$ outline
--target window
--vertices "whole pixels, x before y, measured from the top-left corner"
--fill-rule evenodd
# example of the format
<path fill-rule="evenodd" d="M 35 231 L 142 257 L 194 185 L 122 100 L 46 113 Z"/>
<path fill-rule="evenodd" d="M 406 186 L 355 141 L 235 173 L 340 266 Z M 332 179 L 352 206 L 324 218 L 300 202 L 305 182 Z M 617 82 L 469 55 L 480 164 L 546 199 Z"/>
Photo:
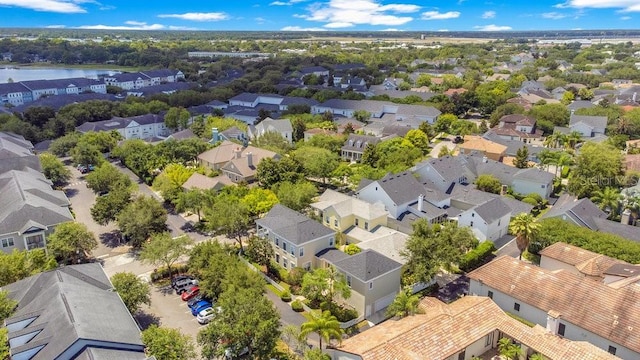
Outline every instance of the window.
<path fill-rule="evenodd" d="M 1 243 L 3 248 L 7 247 L 11 247 L 14 246 L 14 241 L 13 237 L 8 237 L 10 238 L 5 238 L 1 240 Z"/>
<path fill-rule="evenodd" d="M 472 227 L 473 227 L 474 224 L 472 220 L 470 223 L 471 228 Z"/>
<path fill-rule="evenodd" d="M 359 224 L 359 219 L 357 218 L 355 218 L 355 226 L 358 226 Z"/>
<path fill-rule="evenodd" d="M 487 296 L 491 299 L 493 299 L 493 293 L 492 291 L 488 291 L 488 295 Z"/>
<path fill-rule="evenodd" d="M 292 246 L 290 250 L 291 255 L 295 256 L 295 247 Z"/>
<path fill-rule="evenodd" d="M 615 355 L 617 350 L 617 348 L 613 346 L 609 346 L 608 349 L 608 353 Z"/>
<path fill-rule="evenodd" d="M 275 254 L 276 263 L 279 263 L 280 257 L 280 255 L 279 254 Z"/>
<path fill-rule="evenodd" d="M 372 290 L 373 288 L 373 282 L 369 282 L 369 290 Z"/>
<path fill-rule="evenodd" d="M 545 188 L 545 187 L 544 183 L 542 186 L 541 184 L 541 188 Z"/>
<path fill-rule="evenodd" d="M 338 227 L 338 220 L 336 219 L 334 219 L 334 226 L 337 227 Z"/>
<path fill-rule="evenodd" d="M 493 333 L 489 333 L 491 334 L 486 335 L 485 340 L 485 345 L 483 346 L 487 347 L 491 345 L 492 341 L 492 337 Z"/>
<path fill-rule="evenodd" d="M 45 247 L 44 238 L 43 234 L 36 234 L 38 235 L 28 236 L 26 237 L 27 243 L 27 249 L 29 250 L 39 248 L 43 248 Z"/>
<path fill-rule="evenodd" d="M 475 213 L 472 212 L 471 216 L 474 217 Z"/>
<path fill-rule="evenodd" d="M 330 247 L 334 245 L 334 239 L 332 236 L 329 240 L 329 245 Z"/>
<path fill-rule="evenodd" d="M 520 304 L 518 303 L 514 303 L 514 310 L 516 311 L 520 311 Z"/>
<path fill-rule="evenodd" d="M 329 221 L 329 217 L 326 217 L 325 219 L 325 223 L 328 224 L 329 224 L 330 220 Z"/>
<path fill-rule="evenodd" d="M 282 247 L 284 251 L 287 251 L 287 246 L 286 242 L 283 241 L 282 243 Z"/>
<path fill-rule="evenodd" d="M 276 246 L 279 246 L 279 237 L 278 239 L 276 236 L 275 241 Z"/>
<path fill-rule="evenodd" d="M 311 266 L 311 262 L 306 262 L 303 267 L 306 271 L 310 271 Z"/>
<path fill-rule="evenodd" d="M 351 286 L 351 276 L 347 275 L 346 278 L 347 283 L 350 288 Z"/>
<path fill-rule="evenodd" d="M 565 335 L 565 330 L 566 326 L 562 323 L 559 323 L 558 331 L 558 335 L 563 336 Z"/>
<path fill-rule="evenodd" d="M 365 222 L 364 227 L 365 230 L 368 230 L 369 229 L 369 225 L 368 222 Z"/>
<path fill-rule="evenodd" d="M 288 262 L 286 258 L 283 258 L 283 267 L 286 269 L 288 266 Z"/>
<path fill-rule="evenodd" d="M 304 250 L 305 249 L 301 248 L 299 250 L 299 255 L 300 257 L 304 256 Z"/>

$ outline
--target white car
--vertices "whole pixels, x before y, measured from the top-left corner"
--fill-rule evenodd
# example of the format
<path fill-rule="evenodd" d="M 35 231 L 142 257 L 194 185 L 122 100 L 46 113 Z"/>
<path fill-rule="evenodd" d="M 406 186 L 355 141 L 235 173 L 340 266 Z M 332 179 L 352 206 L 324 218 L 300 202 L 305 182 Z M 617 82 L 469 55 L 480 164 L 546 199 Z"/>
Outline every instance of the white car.
<path fill-rule="evenodd" d="M 200 311 L 197 315 L 197 319 L 198 323 L 203 324 L 203 325 L 208 323 L 217 314 L 221 311 L 221 307 L 212 308 L 214 307 L 210 307 Z"/>

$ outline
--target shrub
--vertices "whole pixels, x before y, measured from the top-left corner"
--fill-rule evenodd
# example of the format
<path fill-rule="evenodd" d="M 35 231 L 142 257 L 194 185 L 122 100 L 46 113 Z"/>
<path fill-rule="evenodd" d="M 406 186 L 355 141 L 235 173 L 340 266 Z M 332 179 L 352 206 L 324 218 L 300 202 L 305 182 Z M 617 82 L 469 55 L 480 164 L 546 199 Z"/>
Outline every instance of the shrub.
<path fill-rule="evenodd" d="M 301 286 L 303 277 L 306 272 L 307 271 L 303 268 L 299 267 L 294 267 L 296 268 L 291 269 L 289 273 L 286 278 L 286 283 L 293 287 L 299 287 Z"/>
<path fill-rule="evenodd" d="M 345 247 L 344 252 L 349 255 L 353 255 L 357 254 L 361 252 L 361 249 L 355 244 L 350 244 Z"/>
<path fill-rule="evenodd" d="M 166 267 L 162 267 L 160 268 L 154 269 L 150 277 L 151 281 L 154 282 L 164 279 L 169 279 L 169 269 Z M 175 265 L 171 267 L 171 272 L 174 276 L 186 273 L 188 272 L 188 265 Z"/>
<path fill-rule="evenodd" d="M 286 302 L 290 302 L 292 300 L 291 295 L 289 291 L 284 291 L 281 295 L 280 297 L 282 301 Z"/>
<path fill-rule="evenodd" d="M 526 197 L 522 199 L 522 202 L 526 203 L 535 207 L 536 206 L 538 205 L 538 201 L 533 198 L 529 197 Z"/>
<path fill-rule="evenodd" d="M 486 241 L 481 243 L 474 249 L 465 254 L 460 262 L 459 266 L 462 271 L 468 272 L 484 264 L 496 249 L 492 241 Z"/>
<path fill-rule="evenodd" d="M 278 281 L 283 281 L 287 279 L 288 275 L 287 271 L 274 261 L 270 261 L 267 267 L 267 269 L 268 275 Z"/>
<path fill-rule="evenodd" d="M 331 302 L 322 302 L 320 305 L 320 309 L 323 311 L 329 311 L 332 315 L 336 317 L 339 322 L 346 322 L 354 319 L 358 317 L 358 314 L 356 310 L 350 308 L 346 308 L 335 303 Z"/>
<path fill-rule="evenodd" d="M 301 312 L 304 310 L 302 302 L 298 300 L 296 300 L 292 302 L 291 305 L 292 310 L 293 310 L 297 312 Z"/>

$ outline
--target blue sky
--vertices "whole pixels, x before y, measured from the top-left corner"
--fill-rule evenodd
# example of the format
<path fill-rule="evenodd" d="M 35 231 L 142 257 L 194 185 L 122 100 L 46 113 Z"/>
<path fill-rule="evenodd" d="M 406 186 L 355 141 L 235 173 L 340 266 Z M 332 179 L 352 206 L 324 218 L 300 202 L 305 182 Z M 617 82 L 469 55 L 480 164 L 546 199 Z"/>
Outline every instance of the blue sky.
<path fill-rule="evenodd" d="M 179 30 L 246 30 L 269 31 L 288 30 L 347 31 L 468 31 L 537 30 L 612 29 L 638 29 L 637 22 L 640 17 L 640 0 L 444 0 L 437 1 L 415 0 L 333 0 L 327 1 L 305 0 L 273 0 L 269 1 L 249 0 L 183 0 L 0 0 L 0 27 L 79 28 L 102 29 Z"/>

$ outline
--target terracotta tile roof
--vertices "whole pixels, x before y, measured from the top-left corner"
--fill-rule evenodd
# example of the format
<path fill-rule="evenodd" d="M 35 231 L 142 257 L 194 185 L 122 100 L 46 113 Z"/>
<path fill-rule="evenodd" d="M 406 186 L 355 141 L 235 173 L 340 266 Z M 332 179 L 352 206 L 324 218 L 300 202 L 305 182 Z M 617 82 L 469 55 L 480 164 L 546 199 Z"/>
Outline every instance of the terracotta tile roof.
<path fill-rule="evenodd" d="M 449 305 L 443 303 L 433 298 L 427 298 L 422 301 L 420 306 L 426 310 L 424 314 L 414 315 L 398 320 L 389 320 L 343 342 L 337 350 L 358 355 L 364 360 L 386 360 L 447 359 L 492 332 L 498 330 L 540 353 L 549 359 L 580 359 L 584 360 L 609 359 L 618 358 L 588 343 L 570 341 L 551 334 L 539 326 L 531 328 L 506 315 L 491 299 L 485 297 L 467 296 Z"/>
<path fill-rule="evenodd" d="M 625 155 L 624 159 L 623 160 L 624 166 L 627 171 L 640 171 L 640 154 L 634 154 L 630 155 Z"/>
<path fill-rule="evenodd" d="M 576 246 L 561 242 L 557 242 L 548 246 L 539 252 L 540 255 L 563 262 L 570 265 L 575 266 L 578 264 L 583 263 L 599 256 L 599 254 L 581 248 Z"/>
<path fill-rule="evenodd" d="M 615 259 L 608 257 L 604 255 L 600 255 L 582 263 L 577 264 L 576 267 L 580 272 L 588 276 L 602 277 L 605 271 L 615 264 L 619 263 L 619 261 Z"/>
<path fill-rule="evenodd" d="M 636 284 L 616 289 L 601 283 L 588 280 L 564 270 L 553 272 L 509 257 L 503 256 L 467 274 L 471 280 L 480 281 L 486 286 L 546 312 L 554 310 L 561 314 L 563 320 L 637 352 L 640 351 L 640 330 L 637 325 L 640 321 L 640 287 Z"/>
<path fill-rule="evenodd" d="M 464 143 L 459 146 L 460 148 L 470 150 L 475 150 L 493 154 L 504 154 L 507 148 L 506 146 L 497 143 L 483 138 L 479 136 L 471 136 L 469 135 L 464 137 Z"/>

